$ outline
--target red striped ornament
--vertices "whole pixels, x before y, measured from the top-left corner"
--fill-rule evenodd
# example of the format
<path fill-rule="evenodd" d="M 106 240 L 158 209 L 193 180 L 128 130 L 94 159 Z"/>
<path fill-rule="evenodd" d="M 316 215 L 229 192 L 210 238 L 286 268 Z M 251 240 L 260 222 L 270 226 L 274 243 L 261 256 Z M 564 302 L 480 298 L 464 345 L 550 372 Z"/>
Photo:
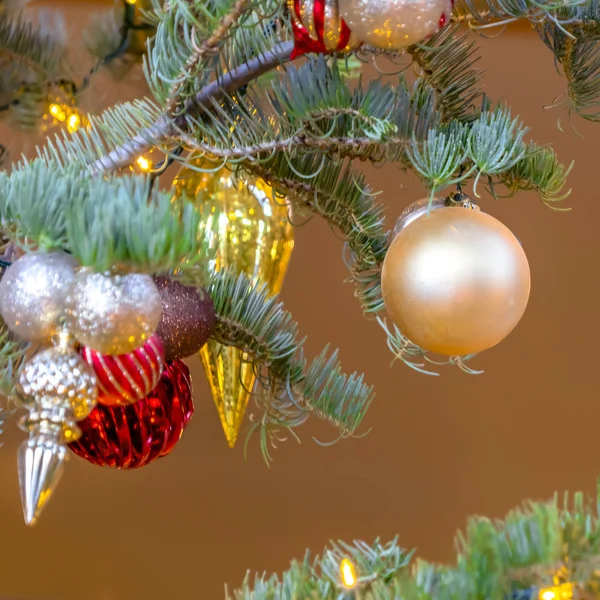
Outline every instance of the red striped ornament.
<path fill-rule="evenodd" d="M 339 14 L 338 0 L 288 0 L 288 6 L 291 16 L 294 39 L 294 49 L 291 56 L 291 60 L 306 53 L 328 53 L 346 51 L 358 46 L 358 41 Z"/>
<path fill-rule="evenodd" d="M 82 355 L 84 359 L 93 369 L 98 379 L 99 398 L 98 402 L 107 405 L 132 404 L 148 396 L 156 387 L 164 370 L 164 349 L 160 338 L 154 333 L 145 344 L 130 353 L 114 356 L 102 354 L 87 347 L 82 348 Z"/>

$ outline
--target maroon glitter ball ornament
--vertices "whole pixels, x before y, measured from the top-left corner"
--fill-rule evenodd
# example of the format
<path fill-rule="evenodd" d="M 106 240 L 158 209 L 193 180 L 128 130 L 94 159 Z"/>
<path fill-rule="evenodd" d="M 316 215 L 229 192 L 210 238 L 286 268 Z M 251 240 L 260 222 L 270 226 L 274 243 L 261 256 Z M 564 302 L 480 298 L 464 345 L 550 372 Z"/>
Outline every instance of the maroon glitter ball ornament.
<path fill-rule="evenodd" d="M 212 300 L 204 291 L 183 285 L 167 277 L 156 277 L 155 282 L 161 298 L 162 313 L 157 333 L 163 344 L 166 360 L 172 360 L 185 358 L 196 354 L 207 341 L 213 332 L 215 324 L 215 312 Z"/>
<path fill-rule="evenodd" d="M 122 469 L 129 469 L 142 467 L 157 459 L 170 453 L 181 436 L 194 412 L 190 373 L 186 365 L 181 361 L 167 362 L 163 374 L 157 386 L 151 394 L 134 404 L 109 406 L 98 404 L 88 417 L 77 423 L 83 433 L 78 440 L 69 444 L 69 448 L 77 455 L 96 465 Z"/>

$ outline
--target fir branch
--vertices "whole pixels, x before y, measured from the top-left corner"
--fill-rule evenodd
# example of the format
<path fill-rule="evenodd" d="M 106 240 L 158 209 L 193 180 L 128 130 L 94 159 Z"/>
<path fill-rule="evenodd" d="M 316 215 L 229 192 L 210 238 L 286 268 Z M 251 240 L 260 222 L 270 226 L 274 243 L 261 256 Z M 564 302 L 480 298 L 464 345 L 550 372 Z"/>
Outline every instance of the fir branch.
<path fill-rule="evenodd" d="M 265 284 L 254 284 L 248 277 L 224 270 L 213 275 L 207 289 L 214 303 L 217 321 L 214 337 L 219 343 L 241 349 L 258 369 L 265 369 L 267 376 L 259 379 L 264 388 L 272 393 L 274 389 L 287 392 L 289 399 L 299 410 L 312 413 L 339 428 L 341 437 L 350 436 L 355 432 L 374 396 L 373 389 L 365 384 L 362 375 L 353 374 L 345 375 L 341 370 L 336 351 L 330 357 L 327 349 L 309 365 L 304 357 L 302 348 L 303 340 L 299 340 L 297 324 L 275 296 L 271 296 Z M 285 416 L 279 411 L 278 416 L 280 424 L 290 428 L 304 421 L 294 414 L 292 423 L 285 420 Z"/>
<path fill-rule="evenodd" d="M 367 137 L 332 137 L 322 138 L 306 137 L 303 133 L 287 138 L 240 147 L 230 147 L 211 145 L 197 140 L 185 133 L 180 133 L 179 137 L 188 150 L 212 157 L 235 161 L 241 159 L 256 159 L 260 160 L 271 157 L 274 153 L 283 152 L 293 155 L 301 154 L 306 152 L 311 153 L 325 154 L 337 160 L 345 158 L 367 160 L 378 162 L 384 161 L 386 156 L 403 156 L 403 152 L 412 145 L 407 140 L 392 136 L 383 143 Z"/>
<path fill-rule="evenodd" d="M 582 28 L 570 26 L 566 29 L 553 24 L 547 24 L 542 33 L 543 38 L 554 53 L 562 67 L 567 83 L 567 94 L 557 104 L 566 104 L 569 110 L 590 121 L 600 121 L 600 111 L 598 107 L 600 103 L 600 24 L 597 32 L 593 34 L 584 34 Z"/>
<path fill-rule="evenodd" d="M 561 201 L 567 198 L 571 192 L 562 193 L 568 176 L 573 166 L 573 162 L 567 167 L 559 162 L 554 151 L 551 147 L 540 147 L 533 143 L 529 143 L 524 157 L 519 160 L 509 169 L 500 174 L 499 181 L 506 186 L 510 194 L 513 195 L 522 190 L 535 190 L 545 203 L 552 203 Z"/>
<path fill-rule="evenodd" d="M 321 216 L 342 233 L 345 238 L 352 256 L 350 263 L 351 278 L 355 285 L 355 292 L 365 313 L 376 313 L 384 307 L 381 293 L 380 270 L 387 250 L 388 234 L 384 227 L 383 207 L 369 190 L 363 175 L 344 167 L 343 161 L 323 161 L 316 155 L 302 157 L 293 161 L 281 154 L 262 164 L 247 162 L 242 165 L 243 169 L 268 181 L 278 193 L 288 197 L 294 207 L 300 214 L 308 212 Z"/>
<path fill-rule="evenodd" d="M 456 5 L 455 16 L 459 21 L 467 21 L 473 28 L 487 28 L 494 25 L 501 26 L 519 19 L 527 19 L 534 24 L 544 41 L 553 52 L 558 63 L 562 65 L 568 88 L 566 97 L 559 104 L 565 103 L 570 110 L 589 120 L 599 120 L 600 116 L 597 107 L 600 102 L 600 4 L 597 0 L 567 0 L 566 2 L 526 0 L 462 0 Z"/>
<path fill-rule="evenodd" d="M 6 99 L 0 110 L 8 112 L 13 123 L 24 129 L 31 129 L 39 125 L 41 118 L 47 111 L 51 96 L 58 95 L 71 97 L 72 93 L 68 64 L 64 42 L 64 24 L 58 19 L 53 30 L 45 21 L 35 25 L 20 16 L 9 12 L 0 13 L 0 43 L 1 81 L 2 95 Z"/>
<path fill-rule="evenodd" d="M 503 25 L 521 19 L 525 19 L 537 24 L 547 22 L 561 22 L 568 23 L 583 17 L 583 12 L 591 0 L 568 0 L 564 1 L 546 0 L 460 0 L 456 3 L 454 12 L 455 17 L 470 21 L 471 26 Z"/>
<path fill-rule="evenodd" d="M 482 92 L 478 87 L 482 72 L 474 67 L 480 57 L 476 55 L 477 47 L 468 34 L 456 37 L 458 26 L 443 29 L 443 30 L 425 43 L 409 47 L 407 51 L 421 70 L 421 83 L 435 91 L 436 105 L 442 116 L 442 121 L 447 123 L 454 119 L 460 121 L 470 121 L 476 118 L 478 113 L 475 103 L 482 96 Z"/>
<path fill-rule="evenodd" d="M 418 174 L 425 179 L 426 183 L 431 189 L 432 197 L 436 190 L 457 182 L 456 174 L 460 171 L 461 166 L 466 162 L 467 152 L 465 147 L 466 131 L 464 127 L 455 127 L 448 129 L 431 129 L 424 143 L 420 143 L 415 140 L 409 150 L 408 155 L 413 167 Z"/>
<path fill-rule="evenodd" d="M 0 318 L 0 395 L 7 397 L 11 394 L 22 363 L 29 348 L 29 344 L 22 340 L 16 338 L 8 329 L 5 323 Z M 0 415 L 0 427 L 3 420 L 4 414 Z"/>
<path fill-rule="evenodd" d="M 513 119 L 508 109 L 499 107 L 493 111 L 484 111 L 470 128 L 464 144 L 466 155 L 477 170 L 477 174 L 473 188 L 475 195 L 477 195 L 477 185 L 480 175 L 485 174 L 489 176 L 499 175 L 506 172 L 526 156 L 527 147 L 523 140 L 527 130 L 517 118 Z"/>
<path fill-rule="evenodd" d="M 524 507 L 511 511 L 502 522 L 479 517 L 469 519 L 465 534 L 459 534 L 456 542 L 457 558 L 454 566 L 435 565 L 421 560 L 409 564 L 410 555 L 400 548 L 395 540 L 389 544 L 356 542 L 352 545 L 337 543 L 326 549 L 322 556 L 311 560 L 308 552 L 303 562 L 293 561 L 290 568 L 280 576 L 246 575 L 241 588 L 226 596 L 228 600 L 254 600 L 308 598 L 323 600 L 338 600 L 342 598 L 364 598 L 370 600 L 473 600 L 481 599 L 530 600 L 543 597 L 544 590 L 554 597 L 577 598 L 583 600 L 597 599 L 600 588 L 600 526 L 596 507 L 585 501 L 583 494 L 576 494 L 570 507 L 567 495 L 562 508 L 557 498 L 547 503 L 526 503 Z M 343 587 L 340 569 L 342 559 L 349 559 L 356 572 L 356 584 L 350 589 Z"/>
<path fill-rule="evenodd" d="M 415 140 L 421 140 L 426 136 L 428 129 L 437 125 L 439 121 L 432 94 L 418 89 L 411 95 L 402 76 L 395 85 L 385 84 L 378 80 L 351 86 L 344 76 L 337 61 L 332 62 L 321 56 L 307 60 L 301 67 L 289 66 L 280 78 L 272 82 L 268 90 L 258 84 L 250 85 L 243 97 L 227 98 L 202 119 L 188 119 L 188 131 L 178 133 L 188 149 L 234 160 L 241 158 L 263 160 L 276 151 L 284 151 L 291 156 L 308 153 L 325 153 L 334 158 L 357 158 L 374 162 L 393 161 L 407 163 L 405 149 Z"/>
<path fill-rule="evenodd" d="M 36 27 L 30 22 L 17 15 L 0 13 L 0 54 L 19 64 L 40 76 L 47 82 L 66 72 L 66 49 L 45 27 Z"/>
<path fill-rule="evenodd" d="M 122 141 L 113 150 L 105 150 L 105 144 L 82 131 L 78 132 L 80 145 L 95 149 L 95 159 L 89 168 L 90 175 L 95 175 L 124 167 L 132 163 L 136 157 L 142 155 L 154 146 L 159 146 L 175 134 L 174 124 L 163 116 L 158 116 L 154 122 L 142 128 L 142 132 L 132 137 L 122 136 Z M 192 116 L 205 110 L 208 104 L 237 89 L 289 59 L 293 48 L 292 43 L 284 43 L 259 56 L 252 59 L 210 83 L 200 90 L 186 110 L 190 111 L 187 116 Z M 53 152 L 55 156 L 62 157 L 66 160 L 72 160 L 72 147 L 65 143 L 63 149 Z M 89 162 L 89 155 L 77 153 L 82 162 Z M 97 122 L 102 123 L 105 117 L 101 117 Z M 141 114 L 135 114 L 141 121 Z M 101 142 L 100 149 L 96 146 Z"/>
<path fill-rule="evenodd" d="M 149 43 L 149 49 L 145 67 L 147 78 L 156 99 L 165 109 L 165 114 L 170 118 L 183 113 L 188 109 L 187 105 L 198 89 L 198 85 L 206 85 L 218 64 L 218 52 L 228 38 L 236 28 L 244 27 L 246 15 L 260 8 L 260 3 L 248 0 L 174 0 L 155 13 L 158 23 L 155 40 Z M 164 47 L 171 49 L 168 53 L 163 52 Z"/>
<path fill-rule="evenodd" d="M 14 168 L 10 175 L 0 172 L 0 217 L 17 243 L 49 249 L 63 249 L 71 252 L 80 264 L 101 272 L 114 268 L 119 270 L 151 273 L 164 272 L 176 269 L 197 271 L 199 261 L 206 263 L 207 247 L 199 235 L 199 224 L 204 215 L 191 203 L 181 206 L 172 206 L 170 194 L 151 189 L 150 177 L 144 176 L 90 178 L 77 164 L 59 169 L 39 159 L 29 163 L 22 163 Z"/>
<path fill-rule="evenodd" d="M 248 7 L 250 0 L 236 0 L 235 4 L 222 18 L 217 26 L 206 39 L 200 42 L 196 39 L 196 31 L 192 28 L 190 39 L 192 51 L 183 68 L 181 73 L 169 91 L 165 106 L 165 113 L 170 116 L 176 115 L 178 111 L 179 96 L 186 81 L 196 78 L 199 67 L 208 56 L 217 54 L 220 46 L 232 27 L 236 25 L 242 14 Z"/>

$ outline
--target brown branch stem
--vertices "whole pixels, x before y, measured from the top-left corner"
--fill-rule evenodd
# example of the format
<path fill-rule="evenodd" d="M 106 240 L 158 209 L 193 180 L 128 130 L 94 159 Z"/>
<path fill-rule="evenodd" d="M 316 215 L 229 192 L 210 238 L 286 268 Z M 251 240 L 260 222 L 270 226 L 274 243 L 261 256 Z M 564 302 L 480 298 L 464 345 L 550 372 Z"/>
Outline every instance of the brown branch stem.
<path fill-rule="evenodd" d="M 232 26 L 236 23 L 241 15 L 251 0 L 237 0 L 231 11 L 224 17 L 219 25 L 211 35 L 199 45 L 196 45 L 192 38 L 194 45 L 194 50 L 190 56 L 184 67 L 184 72 L 178 82 L 171 87 L 165 109 L 165 113 L 170 116 L 176 115 L 181 90 L 186 80 L 190 75 L 207 55 L 213 54 L 217 51 L 219 44 L 227 35 Z"/>
<path fill-rule="evenodd" d="M 289 41 L 276 45 L 270 50 L 252 59 L 214 80 L 199 91 L 197 95 L 186 104 L 185 111 L 174 123 L 165 116 L 158 119 L 155 123 L 121 146 L 95 161 L 89 168 L 90 172 L 93 176 L 109 171 L 118 169 L 130 165 L 136 157 L 145 153 L 159 142 L 168 138 L 175 134 L 177 129 L 185 130 L 186 122 L 186 115 L 198 115 L 209 109 L 212 102 L 218 102 L 225 96 L 229 94 L 289 60 L 293 49 L 293 42 Z"/>
<path fill-rule="evenodd" d="M 400 148 L 405 148 L 411 144 L 410 140 L 399 138 L 390 138 L 382 142 L 366 137 L 331 137 L 321 138 L 309 137 L 299 134 L 286 138 L 248 146 L 225 148 L 209 144 L 195 139 L 183 132 L 178 132 L 178 136 L 188 149 L 218 158 L 234 159 L 242 159 L 265 158 L 272 153 L 293 148 L 303 148 L 312 149 L 342 158 L 379 159 L 381 154 L 388 151 L 396 151 Z M 374 154 L 375 150 L 379 151 L 375 158 Z"/>

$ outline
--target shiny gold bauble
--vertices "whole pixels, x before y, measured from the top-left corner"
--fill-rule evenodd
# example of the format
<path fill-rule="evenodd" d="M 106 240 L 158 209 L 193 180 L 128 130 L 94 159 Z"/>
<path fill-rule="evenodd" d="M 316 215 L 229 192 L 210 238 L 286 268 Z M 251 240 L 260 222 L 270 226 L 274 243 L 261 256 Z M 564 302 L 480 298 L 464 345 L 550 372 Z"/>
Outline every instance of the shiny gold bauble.
<path fill-rule="evenodd" d="M 438 209 L 417 219 L 401 230 L 390 246 L 383 265 L 382 278 L 383 297 L 387 311 L 395 324 L 408 339 L 425 350 L 447 356 L 466 355 L 479 352 L 498 344 L 512 331 L 522 317 L 528 301 L 530 289 L 530 271 L 526 256 L 518 240 L 507 227 L 491 216 L 482 212 L 453 207 Z"/>
<path fill-rule="evenodd" d="M 185 197 L 204 209 L 209 209 L 210 215 L 202 226 L 206 236 L 217 254 L 210 262 L 210 268 L 215 271 L 225 268 L 245 274 L 256 282 L 265 283 L 273 294 L 280 291 L 294 244 L 292 227 L 289 222 L 287 206 L 282 199 L 275 199 L 271 187 L 262 179 L 235 180 L 230 171 L 225 168 L 212 172 L 200 172 L 184 167 L 176 177 L 174 201 Z M 225 347 L 210 338 L 200 351 L 201 357 L 226 438 L 231 448 L 235 445 L 255 379 L 255 368 L 241 351 L 234 347 Z M 198 162 L 199 166 L 209 170 L 213 164 Z"/>

